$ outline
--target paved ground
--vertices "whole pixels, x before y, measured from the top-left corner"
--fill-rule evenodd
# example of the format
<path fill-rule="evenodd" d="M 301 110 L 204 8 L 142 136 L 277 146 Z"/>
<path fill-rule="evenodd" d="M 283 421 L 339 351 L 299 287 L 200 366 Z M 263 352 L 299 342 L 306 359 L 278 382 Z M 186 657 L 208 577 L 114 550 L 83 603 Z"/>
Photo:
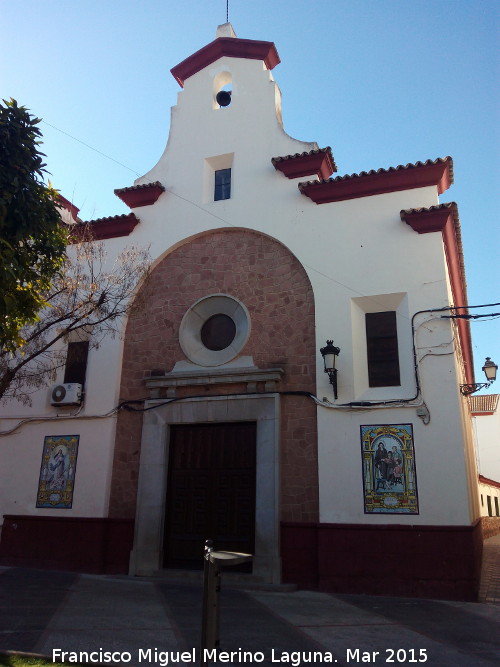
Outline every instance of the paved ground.
<path fill-rule="evenodd" d="M 500 604 L 500 534 L 488 539 L 484 541 L 482 568 L 482 574 L 479 595 L 480 602 L 490 602 Z"/>
<path fill-rule="evenodd" d="M 306 665 L 332 662 L 341 665 L 371 664 L 389 665 L 426 663 L 430 667 L 492 666 L 500 664 L 500 535 L 486 542 L 483 597 L 491 602 L 465 603 L 353 595 L 335 595 L 306 591 L 283 592 L 269 591 L 244 591 L 223 586 L 221 594 L 221 650 L 236 653 L 221 664 Z M 163 580 L 85 575 L 14 568 L 0 568 L 0 651 L 13 650 L 62 657 L 53 650 L 72 652 L 89 651 L 120 652 L 114 659 L 132 665 L 199 664 L 202 589 L 199 583 L 176 583 Z M 96 662 L 110 662 L 105 654 L 94 656 Z"/>

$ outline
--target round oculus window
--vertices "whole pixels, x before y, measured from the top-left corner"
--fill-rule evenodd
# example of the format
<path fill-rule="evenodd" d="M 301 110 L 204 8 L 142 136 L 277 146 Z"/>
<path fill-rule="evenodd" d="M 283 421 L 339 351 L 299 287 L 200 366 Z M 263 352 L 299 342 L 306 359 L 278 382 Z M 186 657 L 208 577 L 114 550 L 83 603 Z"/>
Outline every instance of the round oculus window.
<path fill-rule="evenodd" d="M 201 328 L 201 341 L 206 348 L 213 351 L 218 351 L 226 349 L 234 340 L 236 333 L 236 326 L 232 318 L 222 313 L 219 313 L 210 317 L 206 320 Z"/>
<path fill-rule="evenodd" d="M 247 309 L 240 301 L 228 295 L 222 294 L 215 294 L 203 298 L 193 304 L 185 314 L 182 320 L 179 331 L 179 341 L 182 349 L 188 359 L 194 363 L 204 366 L 219 366 L 228 362 L 240 354 L 250 335 L 250 317 Z"/>

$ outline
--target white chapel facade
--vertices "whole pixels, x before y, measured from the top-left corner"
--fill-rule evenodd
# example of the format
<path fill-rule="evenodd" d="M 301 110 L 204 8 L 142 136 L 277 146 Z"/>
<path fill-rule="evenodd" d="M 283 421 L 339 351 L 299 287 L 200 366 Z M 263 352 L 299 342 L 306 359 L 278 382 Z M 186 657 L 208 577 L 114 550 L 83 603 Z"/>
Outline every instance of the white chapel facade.
<path fill-rule="evenodd" d="M 459 384 L 474 381 L 469 323 L 448 317 L 467 304 L 457 205 L 438 199 L 453 185 L 453 161 L 447 157 L 339 177 L 331 149 L 287 136 L 281 119 L 281 94 L 272 74 L 280 59 L 274 43 L 237 38 L 228 23 L 219 28 L 215 40 L 171 69 L 181 89 L 172 108 L 169 141 L 158 163 L 133 185 L 115 190 L 131 213 L 90 222 L 96 239 L 103 239 L 111 263 L 126 246 L 149 247 L 153 262 L 150 279 L 136 291 L 141 307 L 124 322 L 122 339 L 109 339 L 88 354 L 83 401 L 79 408 L 51 405 L 49 388 L 38 392 L 30 409 L 11 402 L 0 411 L 2 488 L 0 511 L 4 519 L 0 548 L 1 562 L 22 564 L 36 550 L 39 564 L 100 572 L 124 571 L 137 576 L 200 565 L 205 538 L 213 539 L 217 548 L 254 553 L 251 577 L 265 583 L 291 582 L 321 590 L 473 599 L 477 593 L 481 544 L 476 468 L 470 414 Z M 43 441 L 77 446 L 71 500 L 66 507 L 37 504 Z M 336 394 L 324 367 L 321 351 L 329 340 L 339 350 L 336 359 Z M 43 551 L 43 534 L 73 543 L 72 552 Z M 99 557 L 90 552 L 89 544 L 102 546 Z"/>

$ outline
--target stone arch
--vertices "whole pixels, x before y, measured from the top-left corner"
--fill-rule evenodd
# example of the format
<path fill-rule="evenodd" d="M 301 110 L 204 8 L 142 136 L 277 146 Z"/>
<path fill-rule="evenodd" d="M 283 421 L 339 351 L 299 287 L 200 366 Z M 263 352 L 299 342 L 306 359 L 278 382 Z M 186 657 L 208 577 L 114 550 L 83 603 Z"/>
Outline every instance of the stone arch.
<path fill-rule="evenodd" d="M 168 251 L 155 263 L 150 280 L 136 294 L 142 308 L 130 316 L 125 334 L 120 392 L 120 401 L 133 401 L 148 398 L 144 380 L 153 372 L 170 372 L 176 363 L 185 359 L 178 338 L 180 321 L 191 305 L 202 297 L 216 293 L 229 294 L 244 303 L 251 316 L 251 334 L 241 354 L 252 357 L 255 365 L 261 369 L 281 368 L 285 371 L 279 388 L 281 392 L 316 392 L 316 365 L 314 295 L 307 273 L 299 261 L 282 243 L 267 235 L 248 229 L 232 228 L 212 230 L 186 239 Z M 318 521 L 317 442 L 316 407 L 310 399 L 301 395 L 281 394 L 280 464 L 280 519 L 291 521 Z M 118 418 L 110 501 L 110 516 L 133 518 L 135 511 L 143 413 L 120 411 Z M 244 392 L 246 388 L 233 385 L 204 387 L 204 395 Z"/>

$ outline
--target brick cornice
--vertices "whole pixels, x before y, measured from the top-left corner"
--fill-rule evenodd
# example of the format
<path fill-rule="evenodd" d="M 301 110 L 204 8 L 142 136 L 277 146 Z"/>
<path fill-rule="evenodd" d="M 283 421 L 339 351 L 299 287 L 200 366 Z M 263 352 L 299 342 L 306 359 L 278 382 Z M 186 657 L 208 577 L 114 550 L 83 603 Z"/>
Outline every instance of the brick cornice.
<path fill-rule="evenodd" d="M 118 197 L 131 209 L 154 204 L 158 199 L 161 194 L 165 191 L 165 187 L 158 181 L 154 182 L 114 190 L 114 194 Z"/>
<path fill-rule="evenodd" d="M 402 165 L 388 169 L 375 170 L 323 180 L 298 183 L 299 190 L 317 204 L 329 203 L 422 187 L 431 186 L 436 186 L 439 195 L 448 189 L 453 182 L 453 162 L 451 156 L 432 161 L 418 162 L 414 164 Z"/>
<path fill-rule="evenodd" d="M 181 87 L 184 87 L 185 80 L 196 73 L 222 57 L 227 56 L 241 58 L 262 60 L 269 71 L 281 62 L 275 46 L 273 42 L 234 38 L 230 37 L 219 37 L 171 69 L 172 74 Z"/>
<path fill-rule="evenodd" d="M 457 204 L 452 202 L 428 208 L 414 209 L 400 212 L 400 217 L 415 231 L 420 234 L 438 232 L 442 233 L 443 242 L 451 287 L 453 302 L 460 309 L 462 314 L 467 312 L 467 294 L 459 218 Z M 470 325 L 468 320 L 460 318 L 456 320 L 460 339 L 465 375 L 467 383 L 474 383 L 474 372 Z"/>
<path fill-rule="evenodd" d="M 111 238 L 128 236 L 140 221 L 133 213 L 120 215 L 97 219 L 75 225 L 71 228 L 70 235 L 70 243 L 76 243 L 86 239 L 91 240 L 103 240 Z"/>
<path fill-rule="evenodd" d="M 277 157 L 273 157 L 271 161 L 274 167 L 290 179 L 302 177 L 316 173 L 319 179 L 328 179 L 332 173 L 338 171 L 332 155 L 330 146 L 325 148 L 291 155 Z"/>

